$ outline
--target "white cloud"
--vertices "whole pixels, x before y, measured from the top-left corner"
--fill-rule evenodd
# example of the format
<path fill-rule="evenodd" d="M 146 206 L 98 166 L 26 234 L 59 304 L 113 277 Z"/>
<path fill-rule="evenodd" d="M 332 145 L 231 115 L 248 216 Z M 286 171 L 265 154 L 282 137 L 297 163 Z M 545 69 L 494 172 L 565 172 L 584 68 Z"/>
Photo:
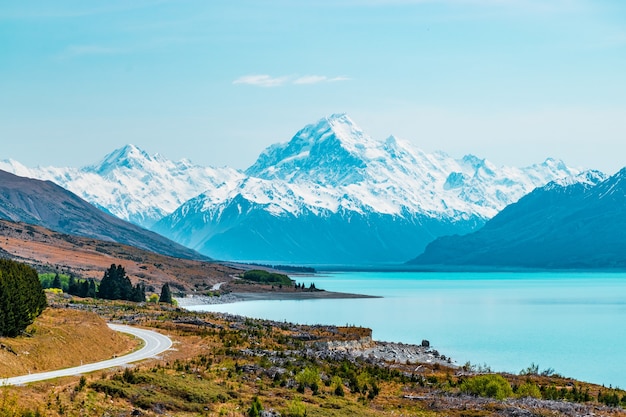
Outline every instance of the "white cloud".
<path fill-rule="evenodd" d="M 306 75 L 308 76 L 303 76 L 295 79 L 294 81 L 293 79 L 293 84 L 316 84 L 322 82 L 326 82 L 329 78 L 325 76 L 311 75 Z"/>
<path fill-rule="evenodd" d="M 263 74 L 259 74 L 257 75 L 248 75 L 240 77 L 233 81 L 233 84 L 241 84 L 257 86 L 264 87 L 277 87 L 283 85 L 289 81 L 289 77 L 273 77 L 269 75 Z"/>
<path fill-rule="evenodd" d="M 333 82 L 344 81 L 350 80 L 350 78 L 343 76 L 332 77 L 317 75 L 295 76 L 283 76 L 275 77 L 265 74 L 254 74 L 240 77 L 234 80 L 232 84 L 242 84 L 263 87 L 279 87 L 287 84 L 298 85 L 308 85 Z"/>

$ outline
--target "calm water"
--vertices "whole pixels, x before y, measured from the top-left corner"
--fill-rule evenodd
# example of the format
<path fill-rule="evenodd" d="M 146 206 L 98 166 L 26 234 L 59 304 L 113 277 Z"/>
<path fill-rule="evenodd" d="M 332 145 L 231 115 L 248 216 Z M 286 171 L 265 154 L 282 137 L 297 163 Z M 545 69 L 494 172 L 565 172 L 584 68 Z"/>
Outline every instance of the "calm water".
<path fill-rule="evenodd" d="M 374 338 L 378 340 L 418 343 L 427 338 L 432 346 L 458 363 L 488 364 L 494 370 L 517 373 L 534 362 L 542 369 L 552 368 L 562 375 L 602 384 L 626 388 L 626 274 L 590 273 L 444 273 L 349 272 L 329 274 L 310 278 L 297 278 L 302 283 L 315 282 L 316 286 L 331 291 L 349 292 L 384 296 L 374 299 L 284 301 L 261 301 L 196 307 L 200 310 L 225 312 L 259 318 L 308 324 L 358 325 L 372 328 Z"/>

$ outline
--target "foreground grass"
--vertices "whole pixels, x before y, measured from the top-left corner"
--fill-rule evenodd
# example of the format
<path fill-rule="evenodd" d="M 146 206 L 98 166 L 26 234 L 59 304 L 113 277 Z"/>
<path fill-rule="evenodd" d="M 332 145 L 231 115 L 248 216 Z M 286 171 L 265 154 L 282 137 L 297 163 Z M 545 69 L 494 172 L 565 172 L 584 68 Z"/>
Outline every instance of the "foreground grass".
<path fill-rule="evenodd" d="M 48 308 L 43 313 L 33 324 L 28 327 L 22 336 L 15 338 L 0 338 L 0 378 L 15 376 L 64 368 L 107 359 L 117 355 L 129 352 L 138 347 L 139 343 L 126 335 L 110 330 L 103 319 L 94 313 L 66 309 Z"/>
<path fill-rule="evenodd" d="M 558 376 L 478 374 L 472 371 L 428 364 L 390 364 L 320 354 L 317 343 L 330 340 L 350 341 L 369 334 L 367 329 L 301 326 L 222 315 L 189 313 L 175 308 L 124 303 L 77 300 L 68 305 L 81 311 L 59 308 L 54 314 L 89 314 L 86 310 L 95 311 L 102 317 L 152 327 L 167 334 L 175 340 L 175 348 L 162 357 L 127 368 L 21 387 L 5 387 L 0 390 L 0 416 L 66 416 L 117 415 L 236 416 L 260 415 L 261 409 L 283 416 L 444 416 L 521 415 L 587 415 L 626 416 L 621 407 L 625 392 L 583 383 Z"/>

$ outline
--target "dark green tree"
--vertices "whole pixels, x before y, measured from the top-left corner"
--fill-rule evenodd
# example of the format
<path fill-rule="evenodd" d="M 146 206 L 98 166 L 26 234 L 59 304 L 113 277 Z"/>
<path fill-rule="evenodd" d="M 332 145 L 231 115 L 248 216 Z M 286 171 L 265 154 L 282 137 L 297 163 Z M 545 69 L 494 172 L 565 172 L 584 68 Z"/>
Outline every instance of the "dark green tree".
<path fill-rule="evenodd" d="M 114 300 L 122 299 L 123 300 L 132 300 L 133 294 L 133 287 L 129 279 L 126 275 L 124 268 L 120 265 L 116 265 L 112 264 L 110 268 L 106 270 L 100 284 L 100 287 L 97 295 L 100 298 Z"/>
<path fill-rule="evenodd" d="M 60 276 L 57 272 L 56 274 L 51 285 L 51 288 L 62 289 L 62 283 L 60 277 Z"/>
<path fill-rule="evenodd" d="M 47 306 L 46 298 L 38 277 L 37 271 L 27 265 L 4 259 L 0 259 L 0 336 L 6 336 L 13 337 L 19 335 Z"/>
<path fill-rule="evenodd" d="M 97 295 L 97 289 L 95 281 L 93 279 L 89 279 L 88 282 L 89 282 L 88 287 L 88 291 L 86 297 L 95 298 Z"/>
<path fill-rule="evenodd" d="M 169 286 L 166 282 L 166 284 L 164 284 L 162 288 L 161 293 L 159 300 L 159 302 L 165 303 L 169 303 L 171 304 L 173 302 L 172 297 L 171 291 Z"/>
<path fill-rule="evenodd" d="M 76 278 L 72 275 L 69 276 L 68 285 L 68 290 L 67 292 L 72 295 L 79 295 L 80 297 L 80 283 L 75 279 Z"/>
<path fill-rule="evenodd" d="M 145 285 L 142 283 L 138 283 L 133 289 L 132 293 L 132 297 L 131 301 L 138 302 L 145 302 L 146 298 L 145 289 Z"/>
<path fill-rule="evenodd" d="M 89 282 L 86 280 L 82 280 L 78 286 L 79 288 L 76 294 L 74 295 L 77 295 L 81 297 L 88 297 L 89 286 Z"/>

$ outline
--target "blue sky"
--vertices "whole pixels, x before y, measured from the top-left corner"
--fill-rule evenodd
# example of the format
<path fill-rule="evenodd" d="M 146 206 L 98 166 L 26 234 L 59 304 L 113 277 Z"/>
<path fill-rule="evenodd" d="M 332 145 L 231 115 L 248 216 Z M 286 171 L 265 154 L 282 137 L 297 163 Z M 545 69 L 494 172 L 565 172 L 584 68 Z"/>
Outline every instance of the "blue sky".
<path fill-rule="evenodd" d="M 619 0 L 444 0 L 226 1 L 218 0 L 136 1 L 131 0 L 0 2 L 0 159 L 12 158 L 28 165 L 85 165 L 96 161 L 115 148 L 131 143 L 174 160 L 186 157 L 198 164 L 246 168 L 267 145 L 289 140 L 296 131 L 326 115 L 346 112 L 371 136 L 382 139 L 392 134 L 410 141 L 426 151 L 441 150 L 458 157 L 470 152 L 500 165 L 528 165 L 552 156 L 564 159 L 568 164 L 612 173 L 626 165 L 626 2 Z"/>

